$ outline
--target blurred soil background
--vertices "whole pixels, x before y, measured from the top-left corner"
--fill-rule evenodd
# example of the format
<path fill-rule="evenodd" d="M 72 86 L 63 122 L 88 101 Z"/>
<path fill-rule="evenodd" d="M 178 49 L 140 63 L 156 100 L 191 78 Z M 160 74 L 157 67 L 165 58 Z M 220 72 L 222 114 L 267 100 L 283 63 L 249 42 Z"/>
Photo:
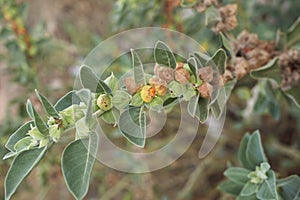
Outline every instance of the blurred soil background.
<path fill-rule="evenodd" d="M 198 134 L 188 151 L 173 164 L 161 170 L 145 174 L 131 174 L 120 172 L 107 167 L 99 162 L 95 164 L 92 174 L 89 191 L 85 199 L 118 200 L 161 200 L 188 199 L 202 200 L 225 199 L 232 199 L 231 197 L 219 192 L 216 186 L 224 179 L 223 172 L 229 165 L 238 165 L 236 155 L 240 139 L 247 131 L 251 132 L 256 129 L 260 129 L 265 147 L 273 169 L 283 177 L 293 174 L 300 174 L 300 153 L 299 148 L 300 112 L 294 109 L 289 109 L 283 104 L 281 119 L 277 121 L 267 114 L 252 115 L 247 118 L 242 118 L 240 111 L 247 107 L 247 101 L 243 97 L 241 88 L 250 87 L 254 84 L 246 78 L 237 88 L 229 100 L 227 115 L 223 132 L 221 137 L 213 151 L 204 159 L 198 159 L 198 153 L 205 134 L 205 127 L 201 126 Z M 34 64 L 37 70 L 37 84 L 33 85 L 22 84 L 15 80 L 15 74 L 3 59 L 0 65 L 0 111 L 1 157 L 7 152 L 3 146 L 11 133 L 21 124 L 28 120 L 26 116 L 25 104 L 28 97 L 37 104 L 33 89 L 36 88 L 47 96 L 53 102 L 73 88 L 73 82 L 81 62 L 98 43 L 112 35 L 125 29 L 115 29 L 111 19 L 115 1 L 105 0 L 29 0 L 24 2 L 29 6 L 26 21 L 27 27 L 34 27 L 40 23 L 44 24 L 44 31 L 50 40 L 42 46 L 40 56 L 35 59 Z M 64 183 L 60 166 L 60 156 L 64 148 L 73 137 L 71 132 L 65 134 L 60 144 L 53 146 L 50 151 L 24 182 L 12 199 L 21 200 L 46 200 L 59 199 L 63 200 L 74 199 L 68 191 Z M 161 144 L 173 137 L 171 130 L 178 121 L 178 114 L 175 109 L 158 139 Z M 11 161 L 11 160 L 0 161 L 0 200 L 4 197 L 3 182 Z M 285 22 L 271 21 L 266 14 L 264 17 L 266 26 L 263 30 L 273 26 L 286 26 Z M 204 45 L 210 41 L 199 41 L 197 34 L 208 34 L 204 31 L 191 31 L 191 36 Z M 131 146 L 125 140 L 116 138 L 116 142 L 121 146 Z M 0 42 L 0 54 L 8 53 Z M 148 145 L 154 148 L 161 145 L 153 142 Z M 266 8 L 274 3 L 266 0 Z M 166 22 L 154 25 L 166 26 Z M 140 27 L 147 24 L 141 22 Z M 294 5 L 292 0 L 290 7 Z M 258 21 L 262 21 L 256 16 Z"/>

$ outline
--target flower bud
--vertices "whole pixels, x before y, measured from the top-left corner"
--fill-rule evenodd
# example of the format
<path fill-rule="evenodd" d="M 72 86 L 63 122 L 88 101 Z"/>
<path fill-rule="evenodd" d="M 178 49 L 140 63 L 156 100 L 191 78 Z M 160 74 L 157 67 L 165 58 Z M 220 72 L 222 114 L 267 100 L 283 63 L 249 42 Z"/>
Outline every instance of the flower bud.
<path fill-rule="evenodd" d="M 176 69 L 175 72 L 175 80 L 184 85 L 188 83 L 190 79 L 190 74 L 187 70 L 183 68 L 178 68 L 180 69 Z"/>
<path fill-rule="evenodd" d="M 167 89 L 167 85 L 166 81 L 161 79 L 157 77 L 152 77 L 151 79 L 150 77 L 149 83 L 152 87 L 153 86 L 155 90 L 157 95 L 162 96 L 164 96 L 166 93 Z"/>
<path fill-rule="evenodd" d="M 128 77 L 123 80 L 123 81 L 126 87 L 127 91 L 131 94 L 133 94 L 137 92 L 140 87 L 136 85 L 133 77 Z"/>
<path fill-rule="evenodd" d="M 168 67 L 164 67 L 159 65 L 155 65 L 154 70 L 154 74 L 161 79 L 167 82 L 168 83 L 170 83 L 173 79 L 174 81 L 174 69 Z"/>
<path fill-rule="evenodd" d="M 140 93 L 142 100 L 147 103 L 151 102 L 154 97 L 155 97 L 156 93 L 155 88 L 151 86 L 147 85 L 145 87 L 144 85 Z"/>
<path fill-rule="evenodd" d="M 201 97 L 205 98 L 209 98 L 211 95 L 213 90 L 213 86 L 210 84 L 206 82 L 203 82 L 197 89 L 200 94 Z"/>
<path fill-rule="evenodd" d="M 213 70 L 211 66 L 208 66 L 206 67 L 201 68 L 197 71 L 199 71 L 199 78 L 204 81 L 207 82 L 211 82 L 213 79 Z"/>
<path fill-rule="evenodd" d="M 101 110 L 106 111 L 110 110 L 112 107 L 112 99 L 111 95 L 107 94 L 102 94 L 98 97 L 97 101 L 97 105 Z"/>
<path fill-rule="evenodd" d="M 62 118 L 63 123 L 63 127 L 74 126 L 76 122 L 77 121 L 83 117 L 84 117 L 84 113 L 81 109 L 80 105 L 74 104 L 59 112 L 59 113 Z"/>
<path fill-rule="evenodd" d="M 56 142 L 60 139 L 62 131 L 62 130 L 59 126 L 58 124 L 54 124 L 56 125 L 51 125 L 49 128 L 49 134 L 53 141 Z"/>

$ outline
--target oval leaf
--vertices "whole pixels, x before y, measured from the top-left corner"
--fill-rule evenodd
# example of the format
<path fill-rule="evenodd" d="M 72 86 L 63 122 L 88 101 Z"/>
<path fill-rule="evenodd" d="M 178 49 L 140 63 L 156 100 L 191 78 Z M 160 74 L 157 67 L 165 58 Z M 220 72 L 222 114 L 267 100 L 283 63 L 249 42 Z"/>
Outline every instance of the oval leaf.
<path fill-rule="evenodd" d="M 158 41 L 155 46 L 154 49 L 154 56 L 156 63 L 173 68 L 174 70 L 176 67 L 176 60 L 174 55 L 171 50 L 164 42 L 160 41 Z"/>
<path fill-rule="evenodd" d="M 5 182 L 5 199 L 10 199 L 10 198 L 16 190 L 17 188 L 23 180 L 31 171 L 40 160 L 46 151 L 46 147 L 38 149 L 32 149 L 21 153 L 16 157 L 11 165 L 6 177 Z"/>
<path fill-rule="evenodd" d="M 132 61 L 133 73 L 134 81 L 136 86 L 145 85 L 146 83 L 146 81 L 143 66 L 141 61 L 137 53 L 132 49 L 131 48 Z"/>
<path fill-rule="evenodd" d="M 21 139 L 25 137 L 29 130 L 31 130 L 31 126 L 35 125 L 33 121 L 29 121 L 31 122 L 28 122 L 23 125 L 14 132 L 9 138 L 6 144 L 5 143 L 5 147 L 11 151 L 14 151 L 14 145 Z"/>
<path fill-rule="evenodd" d="M 249 162 L 251 169 L 254 170 L 257 165 L 258 167 L 261 163 L 266 162 L 267 162 L 267 159 L 265 155 L 264 150 L 262 146 L 260 134 L 258 130 L 257 129 L 250 137 L 247 146 L 246 153 L 246 157 Z"/>
<path fill-rule="evenodd" d="M 109 86 L 97 76 L 95 72 L 90 68 L 86 66 L 82 66 L 80 70 L 80 80 L 84 88 L 86 88 L 90 90 L 91 92 L 96 93 L 111 93 L 111 90 Z"/>
<path fill-rule="evenodd" d="M 74 104 L 78 104 L 79 105 L 81 101 L 79 97 L 76 95 L 76 91 L 71 91 L 69 92 L 58 100 L 54 106 L 55 108 L 58 112 L 63 110 L 69 107 Z"/>
<path fill-rule="evenodd" d="M 224 173 L 224 175 L 234 182 L 238 184 L 242 184 L 242 185 L 246 184 L 248 180 L 249 180 L 248 175 L 251 171 L 247 170 L 247 169 L 235 167 L 231 167 L 227 169 Z"/>
<path fill-rule="evenodd" d="M 32 110 L 33 116 L 34 121 L 35 125 L 40 132 L 45 135 L 46 135 L 50 132 L 49 131 L 47 126 L 40 116 L 35 110 L 32 106 L 31 102 L 29 99 L 27 103 L 28 107 Z"/>
<path fill-rule="evenodd" d="M 40 92 L 39 94 L 38 90 L 35 90 L 36 94 L 38 98 L 42 104 L 44 109 L 47 114 L 53 117 L 59 117 L 58 113 L 54 107 L 45 96 L 43 96 Z"/>
<path fill-rule="evenodd" d="M 274 171 L 270 170 L 267 173 L 268 179 L 264 181 L 264 182 L 261 186 L 256 195 L 258 199 L 271 200 L 278 200 L 278 197 L 276 183 L 276 179 Z"/>
<path fill-rule="evenodd" d="M 257 69 L 251 71 L 250 74 L 253 78 L 258 79 L 266 79 L 266 78 L 275 80 L 279 86 L 281 83 L 281 79 L 282 81 L 281 75 L 281 71 L 279 65 L 277 64 L 278 58 L 276 57 L 270 61 L 264 66 Z"/>
<path fill-rule="evenodd" d="M 98 145 L 98 137 L 96 133 L 92 133 L 89 138 L 82 139 L 74 141 L 67 146 L 64 151 L 62 157 L 62 170 L 64 178 L 68 188 L 73 195 L 77 199 L 82 199 L 86 194 L 88 190 L 90 177 L 91 173 L 95 160 L 95 154 L 97 153 Z"/>
<path fill-rule="evenodd" d="M 121 114 L 119 120 L 119 128 L 121 132 L 128 141 L 139 147 L 144 147 L 145 145 L 146 131 L 146 115 L 143 109 L 143 106 L 142 108 L 138 107 L 131 107 L 122 113 Z"/>
<path fill-rule="evenodd" d="M 229 180 L 227 181 L 226 181 L 220 184 L 218 187 L 220 190 L 226 193 L 231 194 L 236 196 L 239 195 L 243 187 L 243 185 L 235 183 L 235 182 Z"/>

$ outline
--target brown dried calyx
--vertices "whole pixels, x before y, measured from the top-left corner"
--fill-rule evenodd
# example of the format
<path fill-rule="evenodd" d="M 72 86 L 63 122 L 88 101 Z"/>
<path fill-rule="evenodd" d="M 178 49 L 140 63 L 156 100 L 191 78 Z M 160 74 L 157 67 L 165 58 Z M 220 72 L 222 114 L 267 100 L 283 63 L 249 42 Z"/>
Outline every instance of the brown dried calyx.
<path fill-rule="evenodd" d="M 241 78 L 245 76 L 249 71 L 261 67 L 269 62 L 275 55 L 275 47 L 273 42 L 259 40 L 258 35 L 250 33 L 245 30 L 238 35 L 237 39 L 233 43 L 233 50 L 235 54 L 235 59 L 233 64 L 229 64 L 229 69 L 237 76 L 235 77 Z"/>
<path fill-rule="evenodd" d="M 197 11 L 201 13 L 202 12 L 203 12 L 209 7 L 212 5 L 218 5 L 218 0 L 201 0 L 201 2 L 200 0 L 196 6 L 195 6 Z"/>
<path fill-rule="evenodd" d="M 183 63 L 177 63 L 177 65 L 175 71 L 175 80 L 184 85 L 188 83 L 190 79 L 190 73 L 188 72 L 189 71 L 183 68 Z"/>
<path fill-rule="evenodd" d="M 229 4 L 225 6 L 219 8 L 221 19 L 212 29 L 213 32 L 217 33 L 230 31 L 237 27 L 238 24 L 236 16 L 237 14 L 237 4 Z"/>
<path fill-rule="evenodd" d="M 295 49 L 291 49 L 283 53 L 279 56 L 279 67 L 280 65 L 282 79 L 281 86 L 283 90 L 287 90 L 296 85 L 300 86 L 300 51 Z"/>

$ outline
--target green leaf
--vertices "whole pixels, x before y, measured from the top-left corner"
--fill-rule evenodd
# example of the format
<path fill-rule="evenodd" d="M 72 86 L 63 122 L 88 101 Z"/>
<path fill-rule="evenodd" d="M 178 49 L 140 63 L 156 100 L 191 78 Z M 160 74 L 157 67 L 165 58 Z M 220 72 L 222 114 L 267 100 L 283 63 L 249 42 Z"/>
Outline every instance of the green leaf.
<path fill-rule="evenodd" d="M 32 109 L 33 117 L 35 125 L 40 132 L 45 135 L 46 135 L 50 132 L 49 131 L 47 126 L 40 116 L 35 110 L 32 106 L 31 102 L 29 99 L 27 102 L 28 108 L 29 106 L 31 111 Z"/>
<path fill-rule="evenodd" d="M 124 109 L 127 105 L 128 106 L 131 99 L 131 96 L 126 92 L 122 90 L 117 90 L 113 93 L 112 102 L 113 106 L 119 110 L 120 110 Z"/>
<path fill-rule="evenodd" d="M 220 35 L 219 39 L 220 37 L 221 46 L 226 52 L 226 53 L 229 58 L 235 57 L 233 56 L 235 55 L 233 49 L 231 45 L 230 39 L 227 37 L 229 36 L 227 36 L 222 33 L 218 34 Z"/>
<path fill-rule="evenodd" d="M 222 20 L 220 13 L 220 12 L 216 7 L 212 6 L 210 6 L 205 12 L 205 26 L 211 27 L 215 25 L 218 22 Z"/>
<path fill-rule="evenodd" d="M 194 56 L 197 63 L 198 68 L 201 68 L 206 66 L 207 61 L 211 59 L 212 58 L 202 53 L 198 52 L 193 52 L 192 56 Z"/>
<path fill-rule="evenodd" d="M 224 175 L 230 179 L 232 181 L 239 184 L 243 184 L 247 183 L 248 179 L 249 181 L 248 175 L 251 171 L 248 170 L 243 168 L 233 167 L 231 167 L 227 169 L 224 173 Z"/>
<path fill-rule="evenodd" d="M 119 81 L 114 75 L 115 74 L 111 73 L 112 74 L 103 81 L 110 87 L 113 92 L 120 88 Z"/>
<path fill-rule="evenodd" d="M 10 199 L 13 194 L 16 190 L 17 188 L 23 180 L 31 171 L 43 156 L 47 149 L 47 147 L 43 147 L 45 148 L 34 149 L 28 150 L 21 153 L 16 157 L 11 165 L 6 177 L 5 182 L 5 199 Z"/>
<path fill-rule="evenodd" d="M 286 96 L 287 97 L 299 108 L 300 108 L 300 92 L 299 87 L 292 87 L 292 88 L 286 91 L 284 91 L 284 93 Z"/>
<path fill-rule="evenodd" d="M 267 158 L 266 157 L 262 146 L 260 134 L 258 130 L 257 130 L 250 136 L 246 151 L 246 157 L 249 162 L 251 169 L 254 170 L 257 165 L 258 167 L 261 163 L 266 162 L 267 162 Z"/>
<path fill-rule="evenodd" d="M 47 114 L 53 117 L 59 117 L 58 113 L 54 107 L 45 96 L 43 96 L 40 92 L 39 94 L 38 90 L 35 90 L 36 94 L 38 98 L 42 104 L 44 109 Z"/>
<path fill-rule="evenodd" d="M 174 55 L 171 50 L 164 42 L 160 41 L 159 41 L 155 44 L 154 51 L 154 57 L 157 64 L 158 62 L 158 64 L 170 67 L 174 69 L 176 68 L 176 60 Z"/>
<path fill-rule="evenodd" d="M 118 110 L 114 109 L 112 109 L 110 110 L 105 112 L 101 115 L 101 119 L 102 119 L 108 124 L 116 124 L 118 122 L 119 116 L 120 115 Z"/>
<path fill-rule="evenodd" d="M 89 137 L 84 139 L 81 139 L 74 141 L 67 146 L 64 151 L 62 157 L 62 170 L 64 178 L 68 188 L 73 195 L 77 199 L 82 199 L 86 194 L 88 190 L 90 177 L 93 166 L 95 161 L 95 157 L 98 149 L 98 135 L 95 133 L 91 133 Z"/>
<path fill-rule="evenodd" d="M 198 104 L 199 106 L 199 113 L 197 113 L 196 117 L 198 118 L 201 123 L 203 123 L 207 120 L 209 113 L 209 107 L 208 109 L 209 105 L 208 107 L 209 103 L 209 99 L 203 98 L 199 98 Z"/>
<path fill-rule="evenodd" d="M 217 100 L 213 102 L 210 106 L 210 107 L 215 118 L 218 119 L 221 117 L 224 111 L 225 107 L 226 104 L 236 83 L 237 83 L 237 79 L 233 79 L 233 80 L 227 82 L 223 87 L 219 89 L 219 92 L 216 98 L 217 98 Z"/>
<path fill-rule="evenodd" d="M 150 109 L 157 111 L 161 111 L 163 107 L 164 100 L 160 97 L 157 96 L 153 98 L 153 99 L 149 104 Z"/>
<path fill-rule="evenodd" d="M 146 134 L 146 115 L 143 107 L 139 108 L 140 107 L 131 107 L 122 113 L 121 114 L 119 120 L 119 128 L 124 137 L 130 142 L 135 145 L 142 148 L 145 146 Z"/>
<path fill-rule="evenodd" d="M 235 182 L 229 180 L 227 181 L 226 181 L 220 184 L 218 187 L 220 190 L 226 193 L 233 194 L 231 195 L 237 196 L 239 195 L 243 187 L 243 185 L 235 183 Z"/>
<path fill-rule="evenodd" d="M 254 194 L 258 191 L 259 185 L 257 184 L 251 183 L 250 181 L 246 183 L 243 188 L 240 194 L 240 196 L 250 196 Z"/>
<path fill-rule="evenodd" d="M 105 82 L 100 79 L 92 69 L 86 66 L 82 66 L 80 70 L 80 79 L 83 86 L 83 87 L 88 89 L 92 91 L 90 92 L 97 93 L 105 93 L 109 94 L 111 93 L 111 89 Z"/>
<path fill-rule="evenodd" d="M 76 95 L 76 91 L 71 91 L 69 92 L 58 100 L 54 106 L 55 108 L 58 112 L 63 110 L 69 107 L 74 104 L 78 104 L 79 105 L 81 101 L 79 97 Z"/>
<path fill-rule="evenodd" d="M 131 50 L 132 60 L 133 74 L 135 85 L 139 86 L 141 85 L 145 85 L 146 83 L 145 75 L 142 62 L 141 61 L 137 53 L 132 49 Z"/>
<path fill-rule="evenodd" d="M 276 179 L 274 171 L 270 170 L 267 173 L 268 179 L 264 181 L 257 193 L 257 195 L 256 195 L 258 199 L 269 200 L 276 200 L 280 199 L 278 197 L 276 185 Z"/>
<path fill-rule="evenodd" d="M 140 107 L 144 104 L 142 103 L 144 103 L 142 98 L 141 97 L 140 93 L 139 92 L 135 94 L 132 96 L 132 98 L 130 104 L 131 106 Z"/>
<path fill-rule="evenodd" d="M 181 5 L 180 3 L 181 7 L 185 7 L 188 8 L 192 7 L 198 3 L 198 1 L 196 0 L 181 0 Z"/>
<path fill-rule="evenodd" d="M 240 144 L 238 152 L 238 158 L 244 168 L 245 167 L 247 169 L 251 170 L 255 170 L 255 166 L 253 169 L 252 166 L 248 160 L 246 155 L 247 150 L 247 146 L 249 142 L 250 138 L 250 134 L 248 133 L 246 133 L 242 139 L 240 143 Z"/>
<path fill-rule="evenodd" d="M 281 83 L 282 78 L 281 77 L 281 73 L 279 65 L 277 64 L 278 60 L 278 58 L 276 57 L 270 61 L 265 65 L 264 66 L 257 69 L 251 71 L 250 74 L 253 78 L 258 79 L 272 79 L 276 81 L 279 86 Z"/>
<path fill-rule="evenodd" d="M 26 110 L 28 114 L 31 119 L 34 119 L 34 116 L 31 102 L 28 100 L 26 104 Z"/>
<path fill-rule="evenodd" d="M 25 137 L 19 140 L 14 146 L 15 151 L 18 152 L 19 152 L 30 149 L 30 147 L 32 143 L 32 137 L 30 136 L 26 136 L 28 137 Z"/>
<path fill-rule="evenodd" d="M 287 200 L 296 200 L 300 199 L 300 180 L 299 176 L 295 175 L 293 175 L 283 179 L 279 179 L 277 182 L 277 185 L 280 189 L 280 196 L 282 196 L 282 199 Z"/>
<path fill-rule="evenodd" d="M 187 88 L 185 86 L 176 81 L 173 81 L 169 83 L 168 86 L 169 90 L 172 91 L 172 97 L 182 97 L 185 92 L 186 94 Z"/>
<path fill-rule="evenodd" d="M 6 148 L 11 151 L 14 151 L 14 147 L 17 142 L 21 139 L 25 137 L 29 130 L 31 130 L 31 126 L 35 125 L 33 121 L 29 121 L 31 122 L 28 122 L 23 125 L 14 132 L 9 138 L 5 145 Z"/>
<path fill-rule="evenodd" d="M 287 44 L 287 48 L 292 47 L 292 46 L 300 41 L 300 17 L 298 17 L 296 21 L 293 24 L 288 30 L 286 34 Z"/>
<path fill-rule="evenodd" d="M 200 95 L 199 94 L 196 96 L 192 97 L 190 101 L 188 103 L 188 113 L 193 117 L 195 117 L 198 112 L 198 116 L 199 114 L 199 106 L 198 102 L 199 102 Z"/>
<path fill-rule="evenodd" d="M 199 78 L 198 73 L 198 66 L 197 61 L 195 57 L 190 57 L 187 61 L 189 67 L 193 74 L 196 78 L 196 82 Z"/>
<path fill-rule="evenodd" d="M 227 58 L 226 53 L 223 49 L 218 49 L 212 57 L 212 59 L 213 63 L 214 61 L 213 66 L 216 66 L 218 70 L 219 74 L 224 74 L 226 67 Z"/>
<path fill-rule="evenodd" d="M 82 89 L 76 93 L 79 97 L 87 106 L 85 116 L 85 122 L 90 131 L 94 131 L 95 127 L 96 127 L 97 121 L 93 115 L 93 103 L 90 91 L 86 89 Z"/>

